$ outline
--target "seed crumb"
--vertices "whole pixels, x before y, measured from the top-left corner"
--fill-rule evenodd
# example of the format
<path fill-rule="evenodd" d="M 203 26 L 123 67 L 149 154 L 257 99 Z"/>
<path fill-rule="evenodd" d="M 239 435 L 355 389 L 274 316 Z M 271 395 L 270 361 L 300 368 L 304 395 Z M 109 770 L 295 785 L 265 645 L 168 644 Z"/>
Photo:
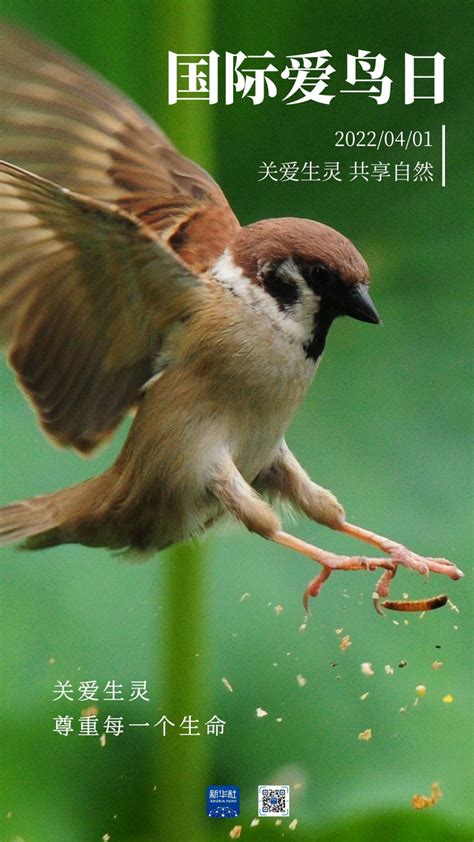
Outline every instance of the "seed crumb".
<path fill-rule="evenodd" d="M 446 694 L 443 698 L 443 702 L 447 704 L 451 703 L 454 701 L 454 697 L 450 694 Z"/>
<path fill-rule="evenodd" d="M 233 687 L 230 682 L 226 677 L 222 677 L 221 680 L 224 685 L 229 692 L 233 692 Z"/>
<path fill-rule="evenodd" d="M 436 804 L 439 800 L 442 794 L 438 783 L 433 783 L 431 788 L 432 792 L 431 796 L 425 796 L 416 794 L 412 798 L 411 803 L 414 809 L 418 810 L 427 808 L 432 806 Z"/>
<path fill-rule="evenodd" d="M 233 827 L 229 833 L 229 837 L 232 839 L 239 839 L 241 835 L 242 827 L 241 825 L 237 825 Z"/>
<path fill-rule="evenodd" d="M 302 687 L 306 686 L 307 682 L 307 681 L 306 677 L 301 674 L 299 674 L 296 676 L 296 680 L 299 686 Z"/>
<path fill-rule="evenodd" d="M 358 734 L 358 739 L 362 741 L 368 741 L 372 739 L 372 731 L 370 728 L 363 731 Z"/>
<path fill-rule="evenodd" d="M 262 708 L 261 707 L 257 707 L 256 712 L 256 714 L 258 718 L 262 718 L 268 715 L 268 712 Z"/>
<path fill-rule="evenodd" d="M 350 635 L 344 635 L 341 640 L 339 647 L 340 651 L 343 652 L 352 645 L 352 642 L 350 638 Z"/>
<path fill-rule="evenodd" d="M 371 663 L 369 662 L 363 662 L 361 665 L 361 673 L 367 676 L 371 676 L 374 675 L 374 671 Z"/>

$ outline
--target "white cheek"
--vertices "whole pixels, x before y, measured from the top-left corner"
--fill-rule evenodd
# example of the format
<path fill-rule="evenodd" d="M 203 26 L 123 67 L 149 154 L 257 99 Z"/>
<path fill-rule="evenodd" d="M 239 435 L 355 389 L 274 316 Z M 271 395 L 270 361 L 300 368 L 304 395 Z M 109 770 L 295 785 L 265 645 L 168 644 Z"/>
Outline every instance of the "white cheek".
<path fill-rule="evenodd" d="M 304 344 L 311 338 L 314 327 L 314 315 L 319 309 L 319 299 L 307 285 L 304 279 L 298 272 L 292 261 L 288 261 L 292 277 L 297 282 L 299 290 L 299 301 L 286 311 L 280 309 L 277 302 L 258 284 L 252 282 L 245 276 L 240 267 L 236 266 L 229 251 L 227 249 L 212 268 L 212 275 L 225 287 L 229 289 L 270 321 L 292 341 Z"/>

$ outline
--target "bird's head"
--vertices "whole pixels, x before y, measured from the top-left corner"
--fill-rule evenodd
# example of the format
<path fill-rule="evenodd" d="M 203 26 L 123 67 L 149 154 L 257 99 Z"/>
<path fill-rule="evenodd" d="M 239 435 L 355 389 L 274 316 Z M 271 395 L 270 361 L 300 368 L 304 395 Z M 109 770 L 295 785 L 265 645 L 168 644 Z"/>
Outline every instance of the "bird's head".
<path fill-rule="evenodd" d="M 322 353 L 329 328 L 336 317 L 346 315 L 362 321 L 380 324 L 380 319 L 368 292 L 369 274 L 367 264 L 350 240 L 332 228 L 314 221 L 296 218 L 281 218 L 261 221 L 240 229 L 236 236 L 227 256 L 227 274 L 234 266 L 241 279 L 251 283 L 250 290 L 256 286 L 268 296 L 268 307 L 278 311 L 282 319 L 301 328 L 300 335 L 307 355 L 316 360 Z M 242 283 L 241 290 L 245 294 L 245 287 Z M 262 306 L 266 300 L 262 295 Z"/>

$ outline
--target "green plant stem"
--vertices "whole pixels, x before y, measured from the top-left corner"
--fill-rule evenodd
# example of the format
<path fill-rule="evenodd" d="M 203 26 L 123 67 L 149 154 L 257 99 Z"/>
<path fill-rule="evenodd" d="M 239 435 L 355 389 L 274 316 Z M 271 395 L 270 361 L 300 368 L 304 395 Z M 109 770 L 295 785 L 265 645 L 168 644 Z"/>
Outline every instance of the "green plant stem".
<path fill-rule="evenodd" d="M 164 698 L 162 712 L 176 724 L 172 734 L 158 740 L 155 754 L 157 791 L 154 814 L 154 828 L 158 839 L 168 842 L 203 842 L 207 839 L 205 809 L 205 789 L 209 782 L 209 740 L 205 732 L 205 723 L 213 714 L 206 703 L 207 689 L 203 681 L 208 673 L 206 661 L 207 642 L 205 634 L 207 609 L 206 554 L 203 546 L 193 543 L 174 548 L 168 554 L 166 561 L 166 583 L 164 630 L 164 640 L 157 640 L 157 662 L 163 665 Z M 160 85 L 159 102 L 163 105 L 167 81 L 163 76 L 168 50 L 186 53 L 207 53 L 212 49 L 211 0 L 166 0 L 149 6 L 151 30 L 157 35 L 153 45 L 155 83 Z M 181 152 L 209 169 L 213 169 L 212 107 L 205 103 L 183 102 L 160 112 L 162 126 Z M 179 736 L 178 727 L 185 715 L 200 719 L 200 736 Z"/>

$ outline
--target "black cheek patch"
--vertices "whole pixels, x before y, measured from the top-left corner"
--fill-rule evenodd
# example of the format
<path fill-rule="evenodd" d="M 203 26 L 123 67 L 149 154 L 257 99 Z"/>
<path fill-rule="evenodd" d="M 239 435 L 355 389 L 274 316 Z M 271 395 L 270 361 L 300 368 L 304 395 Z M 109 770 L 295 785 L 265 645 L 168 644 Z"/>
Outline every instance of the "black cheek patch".
<path fill-rule="evenodd" d="M 277 303 L 280 310 L 287 310 L 297 303 L 300 297 L 300 292 L 296 282 L 281 274 L 276 269 L 265 274 L 262 280 L 264 289 L 274 298 Z"/>

